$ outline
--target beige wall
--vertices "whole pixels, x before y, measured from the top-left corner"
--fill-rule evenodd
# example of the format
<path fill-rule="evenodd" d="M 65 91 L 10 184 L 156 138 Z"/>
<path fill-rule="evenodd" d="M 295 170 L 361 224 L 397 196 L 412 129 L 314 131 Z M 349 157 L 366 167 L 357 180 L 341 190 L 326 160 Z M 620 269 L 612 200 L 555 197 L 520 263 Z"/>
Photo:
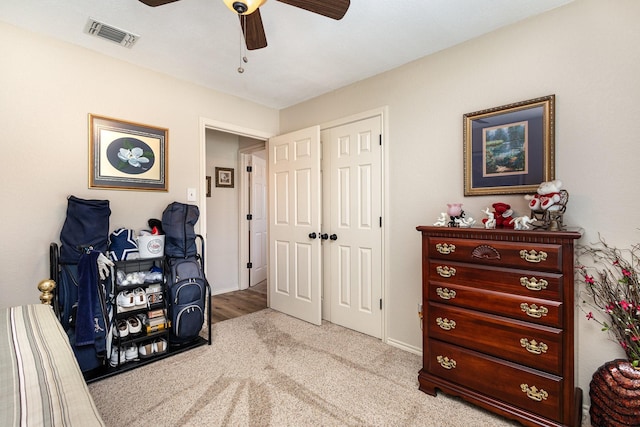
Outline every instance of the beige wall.
<path fill-rule="evenodd" d="M 10 306 L 38 301 L 37 283 L 48 276 L 48 250 L 50 241 L 58 241 L 65 214 L 67 196 L 111 200 L 110 230 L 122 226 L 137 229 L 145 227 L 149 218 L 160 218 L 164 208 L 173 201 L 186 202 L 186 188 L 191 187 L 201 188 L 199 175 L 200 117 L 207 118 L 272 134 L 278 131 L 278 111 L 190 84 L 67 44 L 58 42 L 0 23 L 0 51 L 2 55 L 0 71 L 0 141 L 4 159 L 0 170 L 0 197 L 3 203 L 0 218 L 0 306 Z M 169 193 L 93 190 L 88 189 L 88 143 L 87 130 L 89 113 L 107 116 L 162 127 L 169 128 Z"/>
<path fill-rule="evenodd" d="M 57 240 L 65 215 L 67 195 L 111 200 L 111 227 L 124 226 L 142 229 L 149 217 L 158 217 L 169 202 L 186 200 L 186 187 L 200 187 L 198 172 L 200 116 L 253 129 L 269 134 L 297 129 L 388 105 L 389 140 L 384 143 L 389 162 L 389 217 L 385 219 L 390 238 L 387 314 L 389 339 L 420 349 L 420 331 L 415 308 L 420 299 L 420 247 L 415 225 L 432 223 L 447 202 L 461 201 L 469 214 L 480 218 L 480 210 L 496 200 L 510 202 L 521 215 L 527 212 L 522 196 L 463 198 L 462 172 L 462 114 L 550 94 L 556 94 L 556 176 L 564 181 L 571 196 L 566 222 L 585 228 L 584 242 L 594 241 L 600 231 L 613 245 L 625 246 L 639 241 L 640 233 L 634 217 L 640 205 L 634 190 L 639 180 L 639 122 L 640 29 L 634 21 L 640 14 L 640 2 L 633 0 L 578 0 L 569 5 L 283 111 L 277 111 L 199 87 L 0 23 L 0 82 L 0 142 L 4 154 L 0 177 L 0 195 L 3 201 L 0 222 L 0 307 L 38 301 L 34 284 L 48 276 L 48 244 Z M 87 188 L 87 113 L 99 114 L 169 128 L 169 193 L 155 193 L 91 190 Z M 586 391 L 591 374 L 603 362 L 622 354 L 595 326 L 580 316 L 578 325 L 580 386 Z"/>
<path fill-rule="evenodd" d="M 551 94 L 556 94 L 556 176 L 563 181 L 571 196 L 565 223 L 585 228 L 584 242 L 593 242 L 601 232 L 612 244 L 627 246 L 640 240 L 637 217 L 640 201 L 636 189 L 640 179 L 640 123 L 639 117 L 640 28 L 635 21 L 640 14 L 640 3 L 635 0 L 579 0 L 569 5 L 312 100 L 281 111 L 281 131 L 286 132 L 383 106 L 389 106 L 389 138 L 384 147 L 389 160 L 389 216 L 384 223 L 390 228 L 389 274 L 387 312 L 389 340 L 420 348 L 420 330 L 415 308 L 420 299 L 420 238 L 414 226 L 432 224 L 447 202 L 463 202 L 466 213 L 481 219 L 481 209 L 497 201 L 509 202 L 521 216 L 528 212 L 522 196 L 463 197 L 462 144 L 462 114 Z M 594 323 L 589 323 L 579 313 L 578 332 L 579 385 L 586 391 L 592 373 L 603 362 L 622 355 L 618 347 L 610 342 Z"/>
<path fill-rule="evenodd" d="M 207 278 L 212 288 L 212 294 L 214 295 L 239 289 L 239 255 L 238 251 L 239 241 L 239 204 L 240 190 L 239 185 L 238 154 L 240 137 L 236 135 L 212 130 L 206 130 L 206 174 L 211 177 L 211 197 L 206 199 L 207 207 L 207 235 L 212 237 L 207 240 Z M 215 167 L 234 168 L 234 188 L 223 188 L 215 186 Z"/>

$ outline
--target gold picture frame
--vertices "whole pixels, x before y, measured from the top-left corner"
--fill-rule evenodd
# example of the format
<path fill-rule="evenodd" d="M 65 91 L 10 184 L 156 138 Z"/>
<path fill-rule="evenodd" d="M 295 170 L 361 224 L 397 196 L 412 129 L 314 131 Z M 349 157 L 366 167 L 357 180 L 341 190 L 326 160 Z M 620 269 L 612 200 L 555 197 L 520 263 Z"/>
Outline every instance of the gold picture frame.
<path fill-rule="evenodd" d="M 554 111 L 555 107 L 555 94 L 466 114 L 463 115 L 464 169 L 464 196 L 534 193 L 541 182 L 549 181 L 555 179 L 555 135 Z"/>
<path fill-rule="evenodd" d="M 168 129 L 96 115 L 89 114 L 89 188 L 121 190 L 156 191 L 168 191 Z"/>

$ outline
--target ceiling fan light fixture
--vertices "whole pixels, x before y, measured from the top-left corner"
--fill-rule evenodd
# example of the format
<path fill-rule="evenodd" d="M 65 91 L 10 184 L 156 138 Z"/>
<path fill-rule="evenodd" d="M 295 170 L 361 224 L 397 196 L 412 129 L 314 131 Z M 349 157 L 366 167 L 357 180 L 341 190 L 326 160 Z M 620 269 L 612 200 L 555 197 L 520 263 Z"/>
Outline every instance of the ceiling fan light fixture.
<path fill-rule="evenodd" d="M 266 0 L 223 0 L 227 7 L 234 12 L 240 15 L 248 15 L 256 11 Z"/>

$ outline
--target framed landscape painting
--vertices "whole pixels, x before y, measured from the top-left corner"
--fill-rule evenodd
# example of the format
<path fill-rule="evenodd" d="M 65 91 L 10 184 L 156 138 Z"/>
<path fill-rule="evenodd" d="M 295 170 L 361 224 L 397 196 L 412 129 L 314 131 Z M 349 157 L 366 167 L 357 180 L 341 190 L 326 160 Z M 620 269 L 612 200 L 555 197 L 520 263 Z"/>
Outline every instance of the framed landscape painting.
<path fill-rule="evenodd" d="M 554 121 L 555 95 L 543 97 L 480 111 L 463 115 L 464 153 L 464 196 L 478 195 L 534 193 L 541 182 L 553 180 L 555 175 L 554 164 Z"/>
<path fill-rule="evenodd" d="M 89 188 L 151 191 L 168 191 L 168 159 L 167 155 L 168 145 L 168 129 L 89 114 Z"/>

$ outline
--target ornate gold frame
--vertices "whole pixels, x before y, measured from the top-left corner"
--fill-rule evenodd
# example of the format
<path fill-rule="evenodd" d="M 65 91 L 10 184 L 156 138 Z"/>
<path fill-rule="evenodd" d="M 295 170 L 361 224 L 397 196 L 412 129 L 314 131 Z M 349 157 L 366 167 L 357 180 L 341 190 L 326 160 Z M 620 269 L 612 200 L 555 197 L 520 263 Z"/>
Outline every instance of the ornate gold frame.
<path fill-rule="evenodd" d="M 542 97 L 466 114 L 463 117 L 464 196 L 503 194 L 523 194 L 535 192 L 540 183 L 555 179 L 555 135 L 554 111 L 555 107 L 555 95 Z M 493 150 L 488 147 L 497 145 L 502 153 L 515 153 L 512 159 L 517 159 L 519 168 L 511 171 L 506 167 L 500 166 L 505 172 L 500 169 L 492 173 L 487 173 L 489 161 L 494 162 Z M 505 132 L 515 127 L 525 139 L 514 144 L 515 148 L 507 150 L 512 141 L 494 140 L 488 141 L 488 132 L 497 130 Z"/>

